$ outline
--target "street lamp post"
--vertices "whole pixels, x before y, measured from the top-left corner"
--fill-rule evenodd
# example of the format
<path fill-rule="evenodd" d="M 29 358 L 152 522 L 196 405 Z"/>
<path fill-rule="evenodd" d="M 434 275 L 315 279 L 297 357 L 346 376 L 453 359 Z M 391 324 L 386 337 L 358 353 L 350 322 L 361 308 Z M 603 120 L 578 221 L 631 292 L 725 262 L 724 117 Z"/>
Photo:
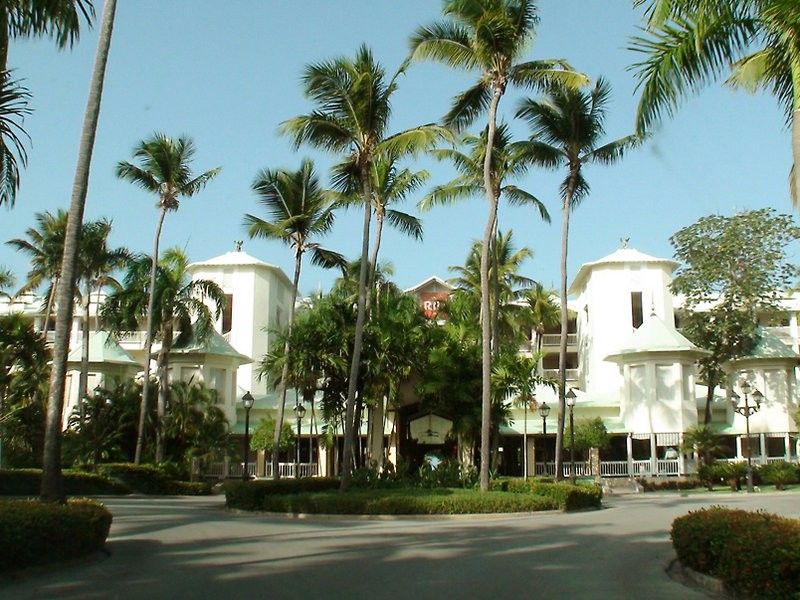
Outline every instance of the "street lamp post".
<path fill-rule="evenodd" d="M 254 398 L 249 391 L 243 395 L 242 400 L 245 411 L 245 433 L 243 451 L 244 460 L 242 477 L 243 481 L 247 481 L 249 478 L 249 417 L 250 411 L 254 403 Z"/>
<path fill-rule="evenodd" d="M 548 414 L 549 416 L 550 408 L 545 401 L 539 406 L 539 413 L 542 418 L 542 426 L 544 442 L 543 445 L 543 461 L 544 471 L 545 475 L 548 475 L 546 446 L 547 434 L 546 421 Z"/>
<path fill-rule="evenodd" d="M 572 387 L 570 388 L 565 397 L 567 406 L 569 407 L 570 442 L 570 481 L 574 486 L 576 482 L 574 446 L 574 424 L 573 415 L 576 399 L 576 395 Z"/>
<path fill-rule="evenodd" d="M 94 418 L 93 428 L 96 435 L 99 430 L 101 389 L 99 385 L 93 389 L 94 407 L 94 411 L 93 420 Z M 101 453 L 100 448 L 100 440 L 96 437 L 94 441 L 94 467 L 96 469 L 99 462 Z M 85 424 L 85 420 L 82 425 L 82 428 Z M 108 398 L 105 402 L 109 403 Z M 88 396 L 86 399 L 88 405 Z"/>
<path fill-rule="evenodd" d="M 747 455 L 747 492 L 751 494 L 754 490 L 753 486 L 752 455 L 749 421 L 749 418 L 760 409 L 760 405 L 764 398 L 763 394 L 757 389 L 753 390 L 748 381 L 742 380 L 739 385 L 741 391 L 744 396 L 744 406 L 739 404 L 741 397 L 732 391 L 731 399 L 733 410 L 739 414 L 745 417 L 746 425 Z M 750 394 L 756 405 L 749 404 Z"/>
<path fill-rule="evenodd" d="M 298 401 L 294 408 L 297 424 L 296 454 L 295 459 L 295 478 L 299 478 L 300 452 L 301 420 L 302 421 L 305 415 L 306 411 L 301 401 Z"/>

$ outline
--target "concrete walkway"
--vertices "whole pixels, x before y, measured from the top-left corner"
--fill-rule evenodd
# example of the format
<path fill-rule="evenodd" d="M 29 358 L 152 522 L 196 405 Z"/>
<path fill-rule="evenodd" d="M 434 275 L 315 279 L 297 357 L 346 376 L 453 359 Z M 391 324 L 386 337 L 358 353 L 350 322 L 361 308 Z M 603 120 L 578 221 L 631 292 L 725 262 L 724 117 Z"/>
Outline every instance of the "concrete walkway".
<path fill-rule="evenodd" d="M 553 512 L 519 516 L 477 516 L 446 518 L 400 518 L 383 520 L 323 517 L 301 519 L 225 512 L 221 498 L 105 498 L 115 518 L 108 544 L 110 557 L 31 576 L 21 581 L 0 584 L 0 598 L 118 598 L 122 599 L 199 598 L 424 598 L 443 600 L 454 598 L 636 598 L 649 599 L 706 598 L 705 594 L 670 579 L 664 570 L 674 555 L 667 534 L 672 519 L 690 510 L 712 504 L 769 511 L 800 518 L 800 495 L 791 492 L 747 494 L 647 495 L 608 498 L 604 510 L 566 514 Z"/>

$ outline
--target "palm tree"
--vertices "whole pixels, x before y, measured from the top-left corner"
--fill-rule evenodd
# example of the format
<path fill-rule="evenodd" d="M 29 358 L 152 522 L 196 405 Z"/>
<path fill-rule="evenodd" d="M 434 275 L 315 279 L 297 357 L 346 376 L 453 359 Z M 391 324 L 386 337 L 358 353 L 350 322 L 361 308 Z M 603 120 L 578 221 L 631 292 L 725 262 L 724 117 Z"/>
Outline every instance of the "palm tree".
<path fill-rule="evenodd" d="M 25 232 L 27 239 L 17 238 L 5 242 L 19 251 L 29 255 L 31 266 L 27 274 L 25 282 L 18 292 L 20 294 L 37 289 L 46 282 L 48 283 L 47 298 L 44 321 L 41 328 L 45 333 L 48 329 L 51 313 L 59 280 L 67 227 L 68 214 L 62 209 L 58 209 L 54 215 L 48 211 L 34 215 L 38 226 L 28 228 Z"/>
<path fill-rule="evenodd" d="M 25 117 L 30 113 L 28 106 L 30 94 L 26 88 L 17 80 L 12 79 L 11 71 L 0 71 L 0 207 L 4 204 L 13 208 L 19 186 L 19 167 L 27 165 L 27 154 L 24 144 L 24 139 L 29 139 L 27 134 L 22 125 Z"/>
<path fill-rule="evenodd" d="M 284 343 L 284 356 L 289 355 L 293 324 L 303 257 L 306 252 L 311 252 L 311 263 L 328 268 L 345 265 L 343 257 L 337 253 L 322 248 L 313 238 L 327 234 L 334 222 L 334 207 L 325 191 L 321 187 L 312 160 L 304 159 L 298 171 L 280 170 L 262 170 L 257 176 L 252 186 L 268 215 L 268 221 L 247 213 L 244 223 L 250 238 L 277 239 L 293 247 L 295 261 L 291 302 L 289 307 L 287 331 Z M 277 419 L 272 453 L 273 477 L 279 478 L 279 447 L 284 418 L 289 362 L 284 360 L 279 381 Z"/>
<path fill-rule="evenodd" d="M 84 288 L 82 295 L 83 311 L 82 348 L 78 395 L 79 400 L 87 397 L 90 327 L 90 309 L 92 292 L 96 293 L 96 307 L 99 307 L 99 293 L 107 286 L 119 288 L 119 283 L 110 275 L 115 271 L 124 267 L 131 258 L 127 249 L 121 248 L 112 249 L 108 247 L 108 237 L 111 231 L 111 222 L 103 219 L 85 224 L 81 239 L 79 276 Z M 83 403 L 79 402 L 79 418 L 83 418 Z"/>
<path fill-rule="evenodd" d="M 354 60 L 342 57 L 330 61 L 307 66 L 303 76 L 304 92 L 317 106 L 316 110 L 283 122 L 282 132 L 292 137 L 296 147 L 304 143 L 333 152 L 345 153 L 350 172 L 357 174 L 362 193 L 364 209 L 361 262 L 354 345 L 348 387 L 342 488 L 347 489 L 350 481 L 353 451 L 355 402 L 367 301 L 367 283 L 369 268 L 369 238 L 373 199 L 371 173 L 376 157 L 388 152 L 401 156 L 428 148 L 447 134 L 442 128 L 434 125 L 425 125 L 388 136 L 387 131 L 391 109 L 390 100 L 397 87 L 397 75 L 387 82 L 384 70 L 365 45 L 358 49 Z"/>
<path fill-rule="evenodd" d="M 570 213 L 589 194 L 589 186 L 583 176 L 582 166 L 589 163 L 612 164 L 620 160 L 626 151 L 638 145 L 642 139 L 638 136 L 630 135 L 599 146 L 601 139 L 605 135 L 604 120 L 610 93 L 610 87 L 601 77 L 591 89 L 575 89 L 554 85 L 545 97 L 537 100 L 525 99 L 520 104 L 517 115 L 528 123 L 532 132 L 531 140 L 523 145 L 531 158 L 541 165 L 550 168 L 567 166 L 567 174 L 561 185 L 562 212 L 560 301 L 561 305 L 561 336 L 559 354 L 559 405 L 556 447 L 556 479 L 562 479 L 562 444 L 564 428 L 566 381 L 566 355 L 568 328 L 567 285 L 567 253 Z"/>
<path fill-rule="evenodd" d="M 554 300 L 556 293 L 554 290 L 545 288 L 540 282 L 534 282 L 530 288 L 524 291 L 522 296 L 530 311 L 530 318 L 533 331 L 536 337 L 536 341 L 534 350 L 540 353 L 542 349 L 543 337 L 545 331 L 549 328 L 559 324 L 560 318 L 560 309 L 558 304 Z"/>
<path fill-rule="evenodd" d="M 754 92 L 763 88 L 774 94 L 786 113 L 787 122 L 791 123 L 793 166 L 790 176 L 790 194 L 795 207 L 800 208 L 800 32 L 797 3 L 792 0 L 634 0 L 634 6 L 646 5 L 646 30 L 649 36 L 633 38 L 631 49 L 645 55 L 643 60 L 633 65 L 642 92 L 637 112 L 637 131 L 643 132 L 659 122 L 663 115 L 671 116 L 682 101 L 724 73 L 729 73 L 727 84 Z"/>
<path fill-rule="evenodd" d="M 41 497 L 42 501 L 57 502 L 63 501 L 60 463 L 63 402 L 70 329 L 72 324 L 74 291 L 80 230 L 83 218 L 90 166 L 100 107 L 106 67 L 109 52 L 117 0 L 105 0 L 98 44 L 82 130 L 75 177 L 73 185 L 61 272 L 62 279 L 59 284 L 56 298 L 58 306 L 53 354 L 53 366 L 50 379 L 44 449 Z"/>
<path fill-rule="evenodd" d="M 158 464 L 164 460 L 163 427 L 169 390 L 169 355 L 172 348 L 195 340 L 201 343 L 207 340 L 213 329 L 214 322 L 221 316 L 225 303 L 224 291 L 215 283 L 208 280 L 190 280 L 187 268 L 189 260 L 180 248 L 170 248 L 165 251 L 157 265 L 155 285 L 148 288 L 148 283 L 151 279 L 151 259 L 146 257 L 133 261 L 125 277 L 123 288 L 109 296 L 103 306 L 101 318 L 113 334 L 137 330 L 142 320 L 146 319 L 152 326 L 155 338 L 161 342 L 157 363 L 159 382 L 158 389 L 156 449 L 155 459 Z M 214 304 L 214 312 L 209 307 L 209 303 Z"/>
<path fill-rule="evenodd" d="M 154 313 L 154 295 L 160 237 L 163 224 L 167 212 L 178 210 L 181 197 L 190 197 L 202 190 L 208 182 L 219 173 L 220 168 L 214 168 L 195 177 L 190 170 L 190 163 L 195 151 L 194 145 L 191 139 L 182 136 L 176 140 L 158 132 L 148 139 L 141 142 L 134 151 L 134 156 L 141 164 L 136 165 L 126 161 L 119 162 L 116 170 L 117 176 L 157 195 L 159 212 L 154 238 L 150 272 L 149 295 L 145 336 L 145 380 L 149 378 L 152 344 Z M 142 396 L 137 444 L 134 462 L 139 465 L 141 458 L 144 430 L 148 401 L 148 386 L 144 384 Z"/>
<path fill-rule="evenodd" d="M 491 403 L 491 337 L 489 275 L 489 259 L 490 245 L 495 229 L 497 202 L 492 186 L 491 169 L 497 118 L 498 105 L 509 84 L 533 89 L 558 80 L 566 84 L 580 85 L 585 82 L 585 77 L 572 71 L 564 60 L 545 60 L 517 62 L 528 48 L 539 20 L 534 0 L 443 0 L 443 14 L 451 19 L 420 28 L 411 37 L 411 60 L 432 59 L 461 70 L 478 73 L 479 79 L 475 85 L 458 95 L 444 120 L 446 125 L 462 129 L 472 123 L 479 115 L 488 110 L 488 121 L 483 171 L 484 191 L 489 207 L 487 221 L 484 230 L 481 260 L 482 344 L 482 412 L 480 485 L 482 491 L 487 491 L 489 484 L 489 450 Z"/>
<path fill-rule="evenodd" d="M 15 278 L 13 274 L 10 270 L 0 266 L 0 295 L 3 295 L 9 298 L 11 297 L 6 290 L 11 289 L 15 284 Z"/>

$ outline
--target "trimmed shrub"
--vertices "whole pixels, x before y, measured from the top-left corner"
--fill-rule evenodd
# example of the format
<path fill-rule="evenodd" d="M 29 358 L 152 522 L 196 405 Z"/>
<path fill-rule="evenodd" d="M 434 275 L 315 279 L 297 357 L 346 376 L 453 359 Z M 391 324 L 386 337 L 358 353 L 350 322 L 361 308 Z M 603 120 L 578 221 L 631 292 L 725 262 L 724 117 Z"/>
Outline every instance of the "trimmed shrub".
<path fill-rule="evenodd" d="M 267 510 L 258 508 L 262 503 L 262 498 L 267 496 L 330 491 L 338 490 L 340 483 L 339 479 L 333 478 L 301 478 L 297 479 L 288 479 L 249 481 L 233 480 L 228 481 L 223 484 L 227 502 L 229 507 L 242 508 L 246 510 Z"/>
<path fill-rule="evenodd" d="M 522 479 L 508 479 L 504 480 L 493 480 L 489 489 L 514 493 L 531 494 L 550 498 L 556 502 L 556 507 L 562 510 L 575 510 L 589 508 L 600 508 L 602 499 L 602 488 L 595 484 L 582 484 L 574 485 L 566 483 L 548 483 L 533 479 L 526 480 Z"/>
<path fill-rule="evenodd" d="M 98 465 L 98 472 L 110 479 L 120 482 L 135 492 L 150 495 L 206 495 L 211 493 L 211 485 L 207 483 L 193 483 L 173 480 L 161 469 L 152 465 L 138 465 L 127 463 L 111 463 Z"/>
<path fill-rule="evenodd" d="M 696 489 L 705 485 L 704 481 L 700 478 L 670 478 L 666 479 L 662 478 L 658 479 L 637 478 L 637 481 L 642 487 L 645 492 L 672 490 L 681 490 Z"/>
<path fill-rule="evenodd" d="M 765 483 L 774 485 L 777 490 L 783 490 L 787 484 L 798 483 L 798 468 L 794 465 L 783 461 L 779 461 L 759 467 L 758 474 L 761 480 Z"/>
<path fill-rule="evenodd" d="M 429 514 L 462 514 L 527 512 L 556 509 L 559 505 L 551 498 L 529 494 L 521 494 L 497 492 L 481 493 L 475 491 L 442 489 L 436 490 L 354 490 L 343 493 L 336 492 L 304 493 L 286 495 L 264 494 L 240 494 L 228 487 L 226 495 L 228 508 L 290 513 L 371 515 L 392 514 L 396 515 Z"/>
<path fill-rule="evenodd" d="M 675 520 L 672 525 L 671 536 L 678 557 L 684 565 L 702 573 L 714 576 L 722 580 L 734 594 L 752 597 L 780 599 L 794 597 L 800 589 L 800 520 L 786 518 L 761 512 L 751 512 L 713 507 L 692 512 Z"/>
<path fill-rule="evenodd" d="M 62 475 L 65 494 L 73 496 L 98 495 L 121 495 L 128 494 L 132 491 L 121 482 L 113 481 L 99 474 L 65 470 Z M 41 469 L 9 469 L 0 471 L 0 496 L 39 496 L 41 481 Z"/>
<path fill-rule="evenodd" d="M 50 562 L 74 559 L 91 553 L 103 548 L 110 529 L 112 515 L 101 503 L 86 499 L 70 500 L 66 505 L 41 503 L 33 500 L 22 500 L 0 501 L 0 553 L 0 572 L 45 564 Z"/>

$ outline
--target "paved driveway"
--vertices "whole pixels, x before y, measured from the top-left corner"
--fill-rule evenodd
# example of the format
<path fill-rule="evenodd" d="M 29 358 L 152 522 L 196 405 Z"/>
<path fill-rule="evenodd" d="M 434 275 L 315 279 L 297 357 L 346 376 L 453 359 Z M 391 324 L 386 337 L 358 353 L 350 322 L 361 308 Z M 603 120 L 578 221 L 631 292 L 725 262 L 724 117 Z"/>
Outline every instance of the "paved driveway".
<path fill-rule="evenodd" d="M 673 556 L 667 530 L 673 518 L 703 505 L 720 504 L 753 509 L 758 508 L 800 518 L 800 495 L 787 492 L 750 495 L 654 495 L 608 498 L 604 510 L 567 514 L 553 512 L 519 516 L 373 519 L 312 517 L 301 519 L 225 512 L 220 498 L 106 498 L 115 518 L 108 545 L 111 557 L 30 577 L 23 581 L 0 584 L 0 598 L 18 599 L 39 598 L 278 598 L 434 598 L 440 600 L 471 598 L 634 598 L 651 599 L 706 598 L 703 594 L 670 579 L 663 571 Z"/>

